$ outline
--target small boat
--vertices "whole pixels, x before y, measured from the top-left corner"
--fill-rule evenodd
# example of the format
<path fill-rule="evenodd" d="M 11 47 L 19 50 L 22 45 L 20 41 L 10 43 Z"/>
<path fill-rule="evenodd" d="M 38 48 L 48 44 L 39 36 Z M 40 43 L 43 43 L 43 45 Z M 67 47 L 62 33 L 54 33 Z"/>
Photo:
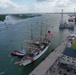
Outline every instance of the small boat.
<path fill-rule="evenodd" d="M 13 55 L 18 56 L 22 56 L 26 55 L 26 51 L 24 49 L 22 50 L 15 50 L 12 52 L 10 53 Z"/>

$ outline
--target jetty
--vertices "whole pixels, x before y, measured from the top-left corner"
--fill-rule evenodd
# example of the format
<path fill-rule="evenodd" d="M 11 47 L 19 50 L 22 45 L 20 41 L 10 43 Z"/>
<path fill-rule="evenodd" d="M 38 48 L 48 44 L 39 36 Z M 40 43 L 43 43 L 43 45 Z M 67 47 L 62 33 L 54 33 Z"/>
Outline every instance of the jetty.
<path fill-rule="evenodd" d="M 67 39 L 61 43 L 48 57 L 39 65 L 28 75 L 45 75 L 47 71 L 56 61 L 56 60 L 62 56 L 65 49 L 68 43 L 68 39 Z"/>

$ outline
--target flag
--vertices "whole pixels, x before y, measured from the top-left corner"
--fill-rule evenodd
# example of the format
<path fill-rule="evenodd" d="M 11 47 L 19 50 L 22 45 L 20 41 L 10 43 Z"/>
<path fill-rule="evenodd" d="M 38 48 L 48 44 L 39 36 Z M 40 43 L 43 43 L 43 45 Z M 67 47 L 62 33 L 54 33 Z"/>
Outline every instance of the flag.
<path fill-rule="evenodd" d="M 52 32 L 50 31 L 48 31 L 49 35 L 53 38 L 54 37 Z"/>

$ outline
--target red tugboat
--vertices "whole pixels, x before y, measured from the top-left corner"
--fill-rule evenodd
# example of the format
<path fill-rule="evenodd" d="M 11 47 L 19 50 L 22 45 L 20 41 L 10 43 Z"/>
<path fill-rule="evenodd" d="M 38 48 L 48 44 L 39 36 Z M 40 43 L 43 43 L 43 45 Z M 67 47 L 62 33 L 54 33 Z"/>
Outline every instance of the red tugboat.
<path fill-rule="evenodd" d="M 15 50 L 12 52 L 11 53 L 12 55 L 19 56 L 23 56 L 27 53 L 26 52 L 23 48 L 23 50 Z"/>

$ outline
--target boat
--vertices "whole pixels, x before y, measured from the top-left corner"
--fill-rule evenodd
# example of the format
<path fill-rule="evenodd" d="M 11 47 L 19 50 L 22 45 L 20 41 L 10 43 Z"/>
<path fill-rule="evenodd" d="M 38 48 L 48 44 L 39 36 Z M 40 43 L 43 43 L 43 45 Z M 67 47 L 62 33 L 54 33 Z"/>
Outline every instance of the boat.
<path fill-rule="evenodd" d="M 68 22 L 64 21 L 63 18 L 63 11 L 62 9 L 61 17 L 60 26 L 59 24 L 59 29 L 64 29 L 66 28 L 70 29 L 74 29 L 74 23 L 72 18 L 70 17 L 68 20 Z"/>
<path fill-rule="evenodd" d="M 76 39 L 76 32 L 74 32 L 70 34 L 69 37 L 75 37 Z"/>
<path fill-rule="evenodd" d="M 71 20 L 75 25 L 76 23 L 76 13 L 73 14 L 68 16 L 70 16 L 71 17 L 67 20 L 70 22 Z"/>
<path fill-rule="evenodd" d="M 25 56 L 26 52 L 24 49 L 22 50 L 15 50 L 11 52 L 12 55 L 19 56 Z"/>
<path fill-rule="evenodd" d="M 76 25 L 76 13 L 74 8 L 74 13 L 68 14 L 68 17 L 69 15 L 72 19 L 75 25 Z M 69 19 L 68 20 L 69 22 Z"/>
<path fill-rule="evenodd" d="M 25 66 L 35 61 L 43 55 L 47 50 L 51 43 L 49 39 L 47 37 L 48 31 L 45 35 L 45 38 L 40 37 L 42 36 L 42 24 L 41 26 L 40 29 L 41 27 L 40 32 L 40 36 L 39 41 L 34 41 L 33 44 L 31 43 L 30 47 L 29 50 L 30 48 L 30 53 L 26 54 L 21 60 L 21 61 L 14 63 L 17 64 Z M 32 32 L 32 28 L 31 30 L 31 38 L 34 38 L 33 37 Z M 37 45 L 36 46 L 36 48 L 33 48 L 32 45 Z M 47 29 L 47 25 L 46 24 L 46 29 Z M 34 39 L 30 39 L 32 40 Z M 47 31 L 47 30 L 46 30 L 46 31 Z"/>

